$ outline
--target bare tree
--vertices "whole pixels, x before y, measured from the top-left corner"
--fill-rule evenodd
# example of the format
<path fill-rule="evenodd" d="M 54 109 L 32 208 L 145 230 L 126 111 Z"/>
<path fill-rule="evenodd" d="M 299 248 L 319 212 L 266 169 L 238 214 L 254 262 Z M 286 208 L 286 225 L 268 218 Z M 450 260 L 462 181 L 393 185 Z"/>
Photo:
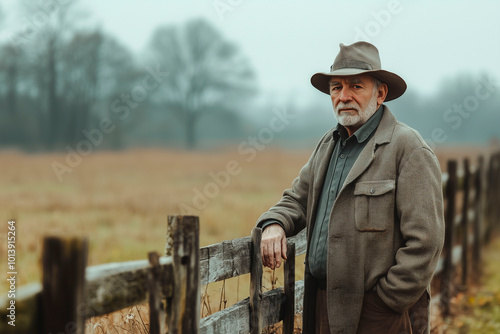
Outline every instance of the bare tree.
<path fill-rule="evenodd" d="M 35 115 L 38 119 L 38 140 L 46 148 L 50 150 L 62 149 L 67 145 L 73 146 L 83 139 L 83 130 L 93 127 L 100 117 L 106 116 L 106 112 L 98 109 L 105 107 L 106 103 L 116 91 L 116 87 L 122 84 L 123 72 L 136 70 L 131 66 L 132 58 L 128 51 L 114 40 L 85 22 L 86 14 L 74 1 L 68 3 L 50 2 L 45 3 L 24 0 L 19 3 L 26 18 L 39 17 L 45 18 L 28 30 L 17 33 L 16 55 L 8 56 L 9 62 L 6 67 L 11 75 L 3 80 L 10 82 L 17 79 L 15 62 L 22 55 L 24 68 L 29 69 L 29 73 L 23 80 L 23 86 L 29 86 L 37 102 Z M 9 106 L 14 106 L 17 99 L 14 91 L 7 93 Z"/>
<path fill-rule="evenodd" d="M 196 126 L 201 116 L 210 114 L 214 112 L 234 112 L 243 106 L 246 98 L 252 95 L 255 91 L 254 73 L 249 63 L 240 50 L 236 45 L 226 40 L 214 27 L 204 20 L 199 19 L 187 22 L 184 26 L 178 27 L 170 26 L 158 28 L 153 35 L 150 45 L 150 51 L 154 60 L 161 65 L 162 70 L 169 73 L 158 94 L 159 98 L 167 111 L 177 114 L 185 132 L 185 140 L 187 148 L 195 148 L 197 144 Z"/>
<path fill-rule="evenodd" d="M 40 139 L 48 149 L 59 149 L 63 147 L 67 138 L 67 123 L 71 118 L 65 108 L 63 98 L 66 88 L 63 78 L 66 74 L 64 63 L 65 49 L 73 38 L 82 28 L 77 25 L 86 17 L 84 13 L 77 5 L 78 1 L 64 2 L 37 2 L 25 0 L 18 2 L 25 21 L 31 23 L 31 27 L 25 31 L 15 32 L 18 52 L 23 54 L 31 65 L 36 84 L 39 103 L 37 108 L 41 131 Z"/>
<path fill-rule="evenodd" d="M 100 49 L 103 42 L 103 36 L 98 32 L 90 33 L 78 33 L 73 38 L 62 50 L 62 57 L 61 61 L 63 70 L 60 77 L 61 83 L 65 88 L 60 101 L 62 106 L 66 112 L 66 115 L 61 115 L 65 120 L 65 131 L 63 135 L 64 142 L 71 145 L 76 144 L 81 138 L 81 131 L 88 126 L 92 106 L 95 102 L 99 83 Z"/>
<path fill-rule="evenodd" d="M 18 93 L 19 73 L 19 59 L 16 53 L 11 45 L 7 44 L 2 47 L 1 54 L 2 61 L 0 65 L 0 69 L 4 75 L 4 85 L 2 88 L 6 90 L 5 97 L 5 105 L 6 112 L 10 115 L 15 115 L 17 108 Z"/>
<path fill-rule="evenodd" d="M 40 125 L 37 119 L 38 115 L 34 110 L 38 108 L 37 97 L 37 91 L 35 81 L 34 69 L 31 62 L 27 58 L 24 50 L 19 50 L 12 42 L 8 42 L 0 46 L 0 112 L 2 119 L 0 123 L 0 144 L 7 146 L 13 145 L 17 147 L 24 147 L 30 149 L 34 148 L 34 139 L 39 138 L 40 132 Z"/>
<path fill-rule="evenodd" d="M 136 71 L 132 58 L 128 51 L 113 39 L 98 31 L 77 33 L 65 47 L 62 53 L 62 74 L 60 80 L 65 88 L 62 97 L 62 104 L 67 112 L 65 139 L 66 143 L 75 145 L 79 140 L 84 139 L 81 132 L 88 127 L 98 127 L 99 118 L 111 116 L 107 110 L 111 99 L 122 92 L 124 83 L 130 83 Z"/>

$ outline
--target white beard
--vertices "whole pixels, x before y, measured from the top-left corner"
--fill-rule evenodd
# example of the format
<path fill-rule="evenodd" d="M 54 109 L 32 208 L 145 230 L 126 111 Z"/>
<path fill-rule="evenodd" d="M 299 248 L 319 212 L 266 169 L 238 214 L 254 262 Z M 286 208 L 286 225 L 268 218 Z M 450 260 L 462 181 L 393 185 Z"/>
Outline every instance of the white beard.
<path fill-rule="evenodd" d="M 368 119 L 376 112 L 377 108 L 377 97 L 375 93 L 374 93 L 365 109 L 362 111 L 357 103 L 350 103 L 344 104 L 343 102 L 339 102 L 337 106 L 334 109 L 334 114 L 339 124 L 346 126 L 360 126 L 367 122 Z M 352 109 L 357 110 L 357 113 L 355 114 L 348 112 L 339 112 L 339 110 L 344 108 L 348 108 Z"/>

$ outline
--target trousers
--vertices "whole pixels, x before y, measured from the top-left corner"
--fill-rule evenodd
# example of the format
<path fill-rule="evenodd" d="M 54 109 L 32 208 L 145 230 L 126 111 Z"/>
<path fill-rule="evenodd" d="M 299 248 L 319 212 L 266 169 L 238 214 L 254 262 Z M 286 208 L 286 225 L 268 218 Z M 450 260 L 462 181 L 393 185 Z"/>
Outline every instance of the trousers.
<path fill-rule="evenodd" d="M 408 311 L 401 313 L 396 312 L 389 308 L 378 295 L 375 291 L 371 291 L 364 294 L 363 305 L 357 331 L 356 334 L 412 334 L 411 323 Z M 326 290 L 321 288 L 317 290 L 316 307 L 316 334 L 330 334 L 329 324 L 327 311 Z"/>

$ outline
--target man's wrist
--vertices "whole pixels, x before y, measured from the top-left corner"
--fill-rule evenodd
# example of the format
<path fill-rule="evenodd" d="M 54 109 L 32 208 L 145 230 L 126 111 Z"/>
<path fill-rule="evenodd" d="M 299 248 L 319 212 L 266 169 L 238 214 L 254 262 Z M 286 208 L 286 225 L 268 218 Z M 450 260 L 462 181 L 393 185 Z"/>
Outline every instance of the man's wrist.
<path fill-rule="evenodd" d="M 266 227 L 267 227 L 271 225 L 276 224 L 280 225 L 283 229 L 284 231 L 284 225 L 280 222 L 277 220 L 273 219 L 269 219 L 261 223 L 261 227 L 263 231 Z"/>

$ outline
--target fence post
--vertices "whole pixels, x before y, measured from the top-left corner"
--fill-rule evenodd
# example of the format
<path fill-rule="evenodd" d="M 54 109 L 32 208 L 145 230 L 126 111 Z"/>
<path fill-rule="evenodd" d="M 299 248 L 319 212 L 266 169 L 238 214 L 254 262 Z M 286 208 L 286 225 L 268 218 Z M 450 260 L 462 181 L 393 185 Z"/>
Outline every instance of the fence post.
<path fill-rule="evenodd" d="M 173 238 L 174 230 L 173 225 L 174 219 L 173 215 L 168 217 L 167 228 L 166 236 L 165 251 L 165 256 L 172 256 L 173 250 Z"/>
<path fill-rule="evenodd" d="M 469 239 L 468 215 L 469 209 L 469 199 L 470 177 L 470 172 L 469 159 L 465 157 L 464 162 L 463 189 L 462 217 L 461 218 L 462 240 L 462 274 L 461 283 L 463 288 L 466 288 L 467 284 L 468 269 Z"/>
<path fill-rule="evenodd" d="M 291 242 L 287 242 L 287 253 L 286 255 L 287 259 L 285 263 L 284 270 L 284 291 L 286 300 L 285 305 L 285 313 L 283 321 L 283 334 L 294 334 L 295 307 L 295 258 L 296 254 L 295 248 L 295 244 Z"/>
<path fill-rule="evenodd" d="M 493 180 L 495 183 L 493 190 L 494 194 L 492 199 L 493 203 L 493 207 L 495 212 L 495 216 L 494 217 L 493 222 L 495 229 L 500 223 L 500 152 L 497 152 L 494 156 L 494 165 Z"/>
<path fill-rule="evenodd" d="M 443 313 L 446 317 L 450 311 L 450 301 L 452 296 L 453 278 L 453 263 L 452 259 L 453 255 L 453 242 L 455 210 L 455 202 L 457 186 L 457 162 L 454 160 L 449 160 L 447 165 L 448 177 L 446 185 L 446 198 L 447 202 L 445 220 L 445 240 L 444 247 L 445 251 L 444 270 L 443 279 L 441 289 L 441 300 L 443 307 Z"/>
<path fill-rule="evenodd" d="M 173 229 L 173 265 L 174 287 L 172 302 L 169 306 L 171 313 L 168 318 L 168 329 L 170 334 L 195 334 L 199 333 L 201 288 L 200 271 L 199 222 L 198 217 L 192 216 L 169 216 L 169 221 Z"/>
<path fill-rule="evenodd" d="M 262 229 L 257 227 L 252 230 L 251 274 L 250 291 L 250 334 L 261 334 L 262 328 L 262 316 L 261 312 L 262 290 L 262 276 L 263 272 L 262 263 L 262 258 L 260 249 L 262 233 Z"/>
<path fill-rule="evenodd" d="M 495 194 L 494 187 L 495 187 L 494 180 L 494 155 L 491 155 L 489 161 L 486 177 L 487 178 L 486 187 L 486 196 L 487 200 L 486 207 L 486 211 L 487 221 L 485 235 L 485 243 L 489 243 L 493 220 L 494 218 L 494 204 L 493 206 L 494 198 L 494 192 Z"/>
<path fill-rule="evenodd" d="M 43 245 L 43 256 L 42 260 L 43 272 L 42 313 L 43 311 L 43 333 L 70 333 L 83 334 L 85 322 L 84 292 L 85 276 L 85 270 L 87 262 L 88 243 L 86 238 L 73 238 L 45 237 Z"/>
<path fill-rule="evenodd" d="M 163 276 L 162 281 L 164 282 L 162 286 L 162 292 L 165 298 L 165 327 L 168 327 L 171 323 L 172 319 L 173 309 L 172 311 L 174 300 L 174 290 L 175 286 L 173 269 L 170 271 L 162 272 Z M 167 225 L 166 239 L 165 250 L 165 256 L 173 258 L 173 243 L 174 233 L 173 228 L 174 216 L 168 216 Z"/>
<path fill-rule="evenodd" d="M 165 313 L 162 304 L 161 271 L 159 260 L 159 254 L 156 252 L 150 252 L 148 255 L 149 262 L 151 267 L 148 276 L 149 307 L 150 329 L 149 334 L 165 334 Z"/>
<path fill-rule="evenodd" d="M 497 227 L 500 222 L 500 197 L 499 195 L 500 191 L 499 186 L 500 188 L 500 152 L 491 155 L 490 158 L 488 171 L 487 176 L 487 196 L 488 200 L 487 211 L 488 223 L 486 237 L 485 235 L 486 242 L 489 242 L 494 228 Z"/>
<path fill-rule="evenodd" d="M 478 163 L 475 174 L 475 200 L 474 204 L 475 208 L 474 227 L 474 241 L 473 254 L 472 256 L 473 260 L 472 264 L 473 264 L 474 279 L 476 282 L 480 275 L 479 275 L 481 256 L 481 248 L 482 238 L 481 223 L 483 216 L 482 194 L 483 174 L 484 156 L 479 156 Z"/>

